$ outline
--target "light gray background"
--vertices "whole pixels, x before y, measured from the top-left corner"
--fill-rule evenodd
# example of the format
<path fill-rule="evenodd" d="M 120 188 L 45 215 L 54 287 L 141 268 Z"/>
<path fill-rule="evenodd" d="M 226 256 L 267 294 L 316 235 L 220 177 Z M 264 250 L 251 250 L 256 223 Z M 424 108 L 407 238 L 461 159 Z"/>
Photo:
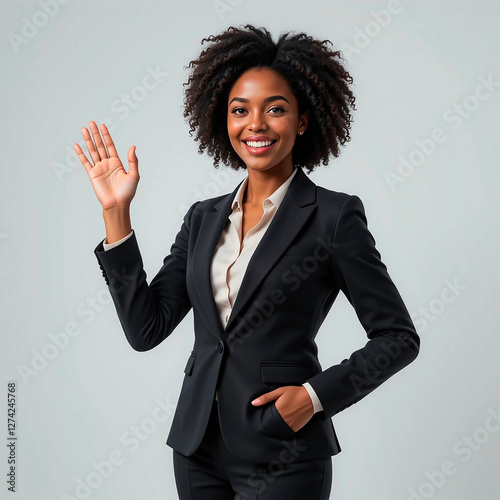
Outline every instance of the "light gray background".
<path fill-rule="evenodd" d="M 94 481 L 90 499 L 176 499 L 171 450 L 165 443 L 194 336 L 191 312 L 167 341 L 148 353 L 135 353 L 125 339 L 92 250 L 105 236 L 100 207 L 87 176 L 73 150 L 74 141 L 83 145 L 81 130 L 91 120 L 108 123 L 123 163 L 129 146 L 136 144 L 141 178 L 131 213 L 149 280 L 156 274 L 179 229 L 185 212 L 194 200 L 231 192 L 245 174 L 213 169 L 211 158 L 199 155 L 182 117 L 184 67 L 199 54 L 201 39 L 233 25 L 249 23 L 267 27 L 276 38 L 281 31 L 296 30 L 329 40 L 345 51 L 348 69 L 354 78 L 357 101 L 352 137 L 339 158 L 313 172 L 311 179 L 321 186 L 361 196 L 370 227 L 386 265 L 416 323 L 423 344 L 418 359 L 363 400 L 333 417 L 343 451 L 333 458 L 334 474 L 331 498 L 346 500 L 395 500 L 421 498 L 441 500 L 490 499 L 499 498 L 499 460 L 498 223 L 499 1 L 388 2 L 223 0 L 219 1 L 2 1 L 1 6 L 1 211 L 0 228 L 2 436 L 6 436 L 6 382 L 17 381 L 18 494 L 9 494 L 3 479 L 0 497 L 26 500 L 84 498 L 76 493 L 77 479 Z M 339 362 L 368 341 L 352 307 L 341 293 L 317 336 L 323 368 Z M 396 172 L 402 158 L 418 157 L 416 141 L 428 140 L 436 128 L 442 129 L 442 142 L 391 191 L 385 175 Z M 111 453 L 121 456 L 121 464 L 99 481 L 94 464 L 108 460 Z M 165 72 L 155 88 L 141 93 L 140 85 L 150 68 Z M 135 447 L 129 437 L 136 426 L 150 433 Z M 373 13 L 396 9 L 384 27 Z M 5 478 L 8 457 L 3 439 L 0 470 Z M 54 351 L 52 338 L 57 334 L 68 344 Z M 124 94 L 133 95 L 133 107 L 119 103 Z M 466 106 L 468 116 L 460 119 L 455 105 Z M 77 326 L 77 337 L 60 333 Z M 495 81 L 486 91 L 480 79 Z M 450 466 L 452 471 L 444 476 L 436 472 Z M 42 367 L 41 352 L 51 356 Z"/>

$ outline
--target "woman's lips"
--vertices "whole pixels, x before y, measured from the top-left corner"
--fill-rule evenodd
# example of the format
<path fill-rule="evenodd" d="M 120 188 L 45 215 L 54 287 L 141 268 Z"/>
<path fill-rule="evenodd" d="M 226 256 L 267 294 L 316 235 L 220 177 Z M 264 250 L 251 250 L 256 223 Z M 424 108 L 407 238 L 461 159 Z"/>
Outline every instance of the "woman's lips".
<path fill-rule="evenodd" d="M 271 149 L 276 143 L 276 141 L 271 144 L 272 145 L 261 147 L 252 147 L 247 144 L 244 141 L 243 143 L 248 151 L 253 154 L 257 154 L 257 155 L 265 153 Z"/>

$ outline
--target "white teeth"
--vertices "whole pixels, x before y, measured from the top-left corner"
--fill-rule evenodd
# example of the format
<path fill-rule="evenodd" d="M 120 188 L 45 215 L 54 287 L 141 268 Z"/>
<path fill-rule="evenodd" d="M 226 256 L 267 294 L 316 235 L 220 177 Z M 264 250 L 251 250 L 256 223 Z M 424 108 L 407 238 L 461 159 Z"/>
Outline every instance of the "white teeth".
<path fill-rule="evenodd" d="M 246 141 L 246 144 L 251 147 L 259 148 L 262 147 L 266 147 L 272 144 L 274 142 L 272 141 L 260 141 L 256 142 L 252 141 Z"/>

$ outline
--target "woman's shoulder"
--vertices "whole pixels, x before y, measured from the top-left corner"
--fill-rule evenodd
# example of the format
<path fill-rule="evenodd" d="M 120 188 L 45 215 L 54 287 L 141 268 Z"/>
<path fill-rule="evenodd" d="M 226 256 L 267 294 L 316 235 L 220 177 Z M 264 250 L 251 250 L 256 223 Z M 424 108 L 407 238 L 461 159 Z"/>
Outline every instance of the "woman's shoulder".
<path fill-rule="evenodd" d="M 343 191 L 339 191 L 331 189 L 318 185 L 316 187 L 317 199 L 317 203 L 321 205 L 323 204 L 330 205 L 334 204 L 340 208 L 345 203 L 349 200 L 351 202 L 361 202 L 360 197 L 356 194 L 348 193 Z"/>
<path fill-rule="evenodd" d="M 228 193 L 214 197 L 201 200 L 195 202 L 195 210 L 201 211 L 205 211 L 209 210 L 210 211 L 215 208 L 217 208 L 225 202 L 229 200 L 231 193 Z"/>

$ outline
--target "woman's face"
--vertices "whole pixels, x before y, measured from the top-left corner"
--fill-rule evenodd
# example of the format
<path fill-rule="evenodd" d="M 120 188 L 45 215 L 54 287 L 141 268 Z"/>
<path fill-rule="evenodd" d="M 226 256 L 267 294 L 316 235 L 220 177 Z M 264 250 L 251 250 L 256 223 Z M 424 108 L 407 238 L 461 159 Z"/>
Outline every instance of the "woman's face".
<path fill-rule="evenodd" d="M 278 73 L 268 68 L 252 68 L 241 75 L 231 89 L 228 100 L 227 128 L 231 144 L 235 151 L 244 162 L 249 170 L 265 171 L 272 169 L 282 172 L 292 172 L 292 149 L 296 139 L 297 133 L 307 127 L 308 111 L 299 118 L 298 111 L 298 103 L 287 81 Z"/>

